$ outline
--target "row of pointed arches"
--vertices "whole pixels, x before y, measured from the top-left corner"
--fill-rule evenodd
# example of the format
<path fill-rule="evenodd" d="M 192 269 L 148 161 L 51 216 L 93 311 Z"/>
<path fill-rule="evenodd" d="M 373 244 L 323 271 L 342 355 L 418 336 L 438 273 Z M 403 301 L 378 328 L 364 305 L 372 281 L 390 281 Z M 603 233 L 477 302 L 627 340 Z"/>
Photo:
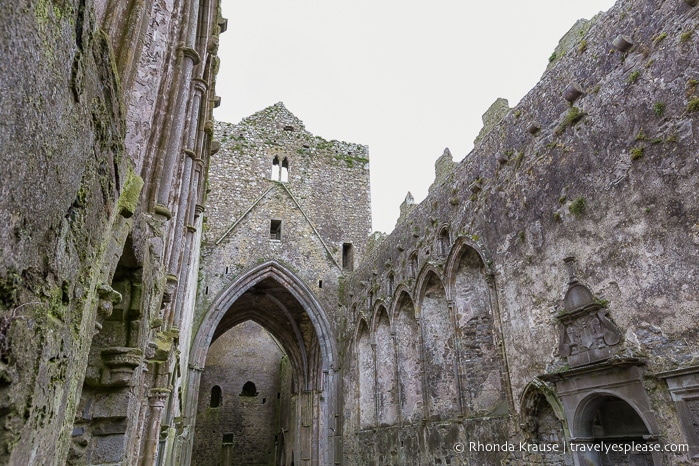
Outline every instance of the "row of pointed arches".
<path fill-rule="evenodd" d="M 473 246 L 461 240 L 453 247 L 447 259 L 444 274 L 432 266 L 425 266 L 414 281 L 412 289 L 402 282 L 387 300 L 374 303 L 369 318 L 360 317 L 356 330 L 354 345 L 357 378 L 355 386 L 357 424 L 360 429 L 414 423 L 423 420 L 443 420 L 462 416 L 479 417 L 494 411 L 505 401 L 502 366 L 495 326 L 496 305 L 494 283 L 481 255 Z"/>

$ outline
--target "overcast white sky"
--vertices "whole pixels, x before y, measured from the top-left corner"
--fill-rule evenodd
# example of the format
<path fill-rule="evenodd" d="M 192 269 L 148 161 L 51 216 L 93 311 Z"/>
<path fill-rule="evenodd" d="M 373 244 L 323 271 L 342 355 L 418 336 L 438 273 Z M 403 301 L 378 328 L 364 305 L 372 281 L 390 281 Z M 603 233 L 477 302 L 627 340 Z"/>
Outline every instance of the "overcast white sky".
<path fill-rule="evenodd" d="M 279 101 L 304 122 L 307 130 L 318 136 L 369 145 L 374 230 L 389 232 L 395 227 L 400 205 L 409 190 L 420 203 L 434 178 L 434 162 L 448 146 L 456 162 L 462 160 L 473 147 L 473 141 L 482 126 L 481 116 L 498 96 L 508 99 L 511 108 L 538 82 L 558 41 L 580 17 L 588 19 L 612 6 L 614 0 L 511 0 L 489 1 L 450 0 L 356 0 L 352 1 L 322 0 L 223 0 L 223 14 L 228 20 L 228 31 L 222 35 L 219 50 L 221 61 L 217 90 L 223 104 L 213 112 L 217 120 L 235 122 Z"/>

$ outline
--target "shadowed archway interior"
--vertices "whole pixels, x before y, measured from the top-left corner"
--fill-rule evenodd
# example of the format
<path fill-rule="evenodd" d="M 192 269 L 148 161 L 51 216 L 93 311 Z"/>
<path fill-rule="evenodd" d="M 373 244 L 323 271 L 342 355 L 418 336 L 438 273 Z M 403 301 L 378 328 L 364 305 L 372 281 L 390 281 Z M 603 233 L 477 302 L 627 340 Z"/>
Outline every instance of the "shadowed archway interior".
<path fill-rule="evenodd" d="M 206 371 L 210 364 L 209 351 L 213 357 L 215 347 L 225 341 L 225 347 L 238 348 L 226 356 L 241 366 L 251 368 L 249 374 L 228 389 L 233 401 L 249 411 L 264 406 L 269 410 L 274 405 L 282 422 L 271 422 L 260 435 L 274 436 L 274 449 L 284 448 L 284 452 L 275 452 L 273 457 L 285 459 L 280 464 L 288 463 L 298 454 L 314 461 L 320 455 L 325 455 L 323 433 L 329 425 L 328 420 L 334 410 L 336 387 L 331 369 L 334 353 L 325 315 L 309 292 L 291 273 L 273 261 L 259 266 L 241 277 L 220 295 L 206 316 L 195 339 L 199 346 L 194 351 L 203 368 L 190 383 L 190 393 L 200 399 L 192 398 L 188 409 L 196 414 L 194 450 L 198 450 L 198 423 L 205 422 L 210 429 L 212 416 L 218 416 L 220 429 L 214 429 L 221 438 L 216 444 L 224 451 L 227 445 L 236 444 L 235 437 L 226 438 L 225 426 L 226 395 L 223 396 L 222 409 L 217 414 L 206 410 L 207 418 L 201 417 L 203 403 L 200 397 L 208 395 L 212 381 L 208 380 Z M 275 385 L 267 383 L 268 376 L 257 378 L 256 369 L 261 375 L 271 364 L 278 380 Z M 246 382 L 255 383 L 259 394 L 242 396 Z M 279 391 L 262 390 L 261 386 L 279 386 Z M 267 362 L 258 363 L 256 358 L 267 353 Z M 238 332 L 236 338 L 231 339 L 230 332 Z M 239 331 L 248 328 L 259 329 L 254 331 Z M 284 442 L 279 441 L 284 433 Z"/>
<path fill-rule="evenodd" d="M 313 389 L 313 368 L 318 366 L 320 356 L 318 339 L 312 323 L 304 308 L 286 287 L 273 278 L 269 277 L 262 280 L 251 287 L 235 301 L 222 318 L 213 334 L 212 344 L 223 334 L 240 323 L 250 320 L 265 328 L 280 344 L 289 357 L 295 379 L 303 389 Z"/>

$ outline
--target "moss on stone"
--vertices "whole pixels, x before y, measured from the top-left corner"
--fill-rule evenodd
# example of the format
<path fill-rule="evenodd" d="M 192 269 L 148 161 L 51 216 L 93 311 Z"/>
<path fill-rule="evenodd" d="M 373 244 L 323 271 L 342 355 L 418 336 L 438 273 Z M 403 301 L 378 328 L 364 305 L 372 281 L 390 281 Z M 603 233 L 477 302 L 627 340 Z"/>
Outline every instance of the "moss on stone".
<path fill-rule="evenodd" d="M 699 111 L 699 97 L 692 97 L 688 103 L 687 107 L 687 111 L 692 113 L 695 112 Z"/>
<path fill-rule="evenodd" d="M 556 129 L 554 133 L 558 135 L 562 134 L 569 126 L 573 126 L 579 122 L 586 114 L 581 110 L 577 107 L 571 106 L 568 111 L 564 119 L 561 123 Z"/>
<path fill-rule="evenodd" d="M 582 215 L 586 210 L 587 206 L 586 201 L 584 197 L 578 197 L 573 201 L 569 207 L 569 212 L 577 217 Z"/>
<path fill-rule="evenodd" d="M 632 148 L 630 152 L 631 154 L 631 160 L 636 160 L 642 158 L 644 154 L 644 147 L 642 146 L 639 146 Z"/>
<path fill-rule="evenodd" d="M 118 201 L 118 211 L 124 218 L 130 218 L 135 212 L 138 205 L 141 190 L 143 186 L 144 182 L 142 178 L 134 173 L 133 169 L 129 167 L 123 189 Z"/>

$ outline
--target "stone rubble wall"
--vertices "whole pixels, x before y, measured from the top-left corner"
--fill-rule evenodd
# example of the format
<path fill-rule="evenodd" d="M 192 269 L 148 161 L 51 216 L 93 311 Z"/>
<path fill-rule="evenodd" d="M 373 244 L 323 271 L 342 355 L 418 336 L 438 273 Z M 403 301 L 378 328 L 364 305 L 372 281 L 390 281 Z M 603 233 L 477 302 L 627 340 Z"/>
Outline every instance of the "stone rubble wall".
<path fill-rule="evenodd" d="M 353 244 L 354 263 L 358 264 L 364 252 L 371 225 L 368 152 L 366 146 L 337 141 L 327 141 L 306 131 L 302 122 L 278 103 L 247 118 L 237 125 L 217 121 L 215 128 L 215 139 L 221 142 L 221 149 L 212 157 L 202 250 L 203 264 L 197 308 L 201 318 L 221 291 L 249 268 L 266 259 L 279 260 L 300 276 L 328 310 L 332 322 L 339 322 L 343 316 L 337 309 L 340 278 L 343 274 L 343 243 Z M 283 183 L 271 179 L 273 157 L 289 162 L 289 180 Z M 270 240 L 270 222 L 274 218 L 282 221 L 281 241 Z"/>
<path fill-rule="evenodd" d="M 481 255 L 483 276 L 493 275 L 492 295 L 493 341 L 502 350 L 493 364 L 500 369 L 510 409 L 490 413 L 493 425 L 507 424 L 510 438 L 523 438 L 518 413 L 525 388 L 538 376 L 567 369 L 558 353 L 558 321 L 568 280 L 563 260 L 567 255 L 577 258 L 577 275 L 603 304 L 623 334 L 617 357 L 638 357 L 646 361 L 644 382 L 651 405 L 661 423 L 663 441 L 685 443 L 665 383 L 648 375 L 695 364 L 699 355 L 696 320 L 699 310 L 696 278 L 698 259 L 697 147 L 698 73 L 697 8 L 683 1 L 648 1 L 621 1 L 579 32 L 568 48 L 559 53 L 538 85 L 487 132 L 448 177 L 440 177 L 425 200 L 404 215 L 395 229 L 366 257 L 344 293 L 351 321 L 341 336 L 345 350 L 345 459 L 362 454 L 366 463 L 391 464 L 383 455 L 387 449 L 399 457 L 407 454 L 403 436 L 422 444 L 420 464 L 467 458 L 448 449 L 453 437 L 437 432 L 438 423 L 428 423 L 419 434 L 408 434 L 419 427 L 415 422 L 365 431 L 358 429 L 355 398 L 358 382 L 354 336 L 363 322 L 373 329 L 378 303 L 390 310 L 391 329 L 400 334 L 399 301 L 407 296 L 423 320 L 432 281 L 438 280 L 458 312 L 458 275 L 453 266 L 466 247 Z M 445 422 L 465 427 L 460 438 L 493 439 L 455 416 Z M 611 44 L 621 34 L 631 39 L 632 47 L 622 53 Z M 574 82 L 583 93 L 570 103 L 562 94 Z M 466 378 L 477 377 L 494 366 L 473 367 Z M 423 381 L 439 380 L 439 372 L 427 372 Z M 441 253 L 444 231 L 448 232 L 448 251 Z M 454 344 L 468 345 L 471 340 L 463 336 Z M 439 438 L 432 446 L 420 439 Z M 674 461 L 671 455 L 663 458 L 664 463 Z"/>

